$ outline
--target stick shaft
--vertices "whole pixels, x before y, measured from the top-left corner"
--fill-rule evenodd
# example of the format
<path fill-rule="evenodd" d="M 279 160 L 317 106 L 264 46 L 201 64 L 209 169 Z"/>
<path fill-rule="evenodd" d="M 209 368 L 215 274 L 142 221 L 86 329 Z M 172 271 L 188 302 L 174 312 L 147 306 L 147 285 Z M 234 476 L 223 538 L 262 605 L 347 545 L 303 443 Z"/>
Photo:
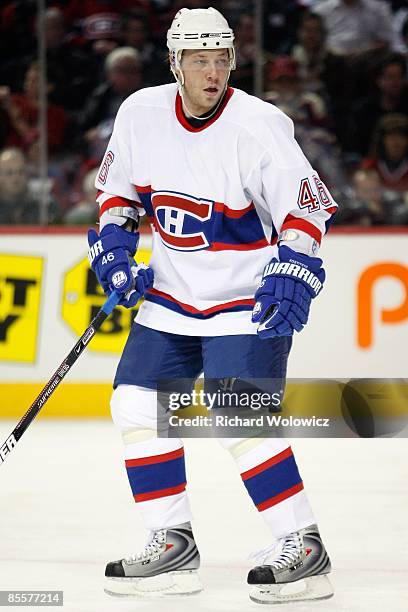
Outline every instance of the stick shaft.
<path fill-rule="evenodd" d="M 0 466 L 14 448 L 24 433 L 70 370 L 100 327 L 107 318 L 117 304 L 121 296 L 114 291 L 106 301 L 70 352 L 62 362 L 23 416 L 12 432 L 0 448 Z"/>

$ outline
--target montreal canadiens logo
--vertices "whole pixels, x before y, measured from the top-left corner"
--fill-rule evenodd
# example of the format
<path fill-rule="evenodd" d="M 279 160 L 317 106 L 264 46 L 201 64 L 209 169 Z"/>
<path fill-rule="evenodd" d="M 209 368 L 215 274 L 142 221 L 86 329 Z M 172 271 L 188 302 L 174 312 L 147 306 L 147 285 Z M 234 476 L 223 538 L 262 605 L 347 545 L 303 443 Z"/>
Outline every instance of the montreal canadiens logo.
<path fill-rule="evenodd" d="M 200 250 L 208 247 L 209 243 L 204 232 L 204 223 L 210 220 L 213 208 L 214 202 L 210 200 L 202 199 L 185 194 L 181 194 L 173 192 L 157 191 L 152 194 L 152 202 L 157 222 L 156 226 L 164 244 L 173 249 L 183 251 L 191 251 Z"/>

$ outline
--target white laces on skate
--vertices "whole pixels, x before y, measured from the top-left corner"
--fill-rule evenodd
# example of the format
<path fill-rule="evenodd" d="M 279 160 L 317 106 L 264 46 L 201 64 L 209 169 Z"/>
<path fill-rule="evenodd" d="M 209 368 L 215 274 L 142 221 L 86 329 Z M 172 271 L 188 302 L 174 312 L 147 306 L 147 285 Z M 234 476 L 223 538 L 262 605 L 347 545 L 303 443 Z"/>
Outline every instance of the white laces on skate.
<path fill-rule="evenodd" d="M 125 562 L 129 564 L 143 560 L 158 553 L 161 549 L 166 540 L 166 534 L 165 530 L 159 530 L 154 532 L 151 540 L 147 543 L 142 551 L 130 556 L 125 559 Z"/>
<path fill-rule="evenodd" d="M 298 560 L 304 548 L 302 539 L 299 532 L 293 532 L 269 546 L 252 554 L 249 558 L 254 558 L 260 565 L 269 565 L 276 569 L 281 569 L 292 564 Z"/>

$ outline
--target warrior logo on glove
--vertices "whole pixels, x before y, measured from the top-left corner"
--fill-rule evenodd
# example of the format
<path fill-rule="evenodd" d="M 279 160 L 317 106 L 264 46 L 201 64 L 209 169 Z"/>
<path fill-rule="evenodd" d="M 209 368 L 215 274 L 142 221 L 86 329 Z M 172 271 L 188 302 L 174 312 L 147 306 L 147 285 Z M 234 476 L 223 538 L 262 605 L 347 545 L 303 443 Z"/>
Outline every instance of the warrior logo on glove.
<path fill-rule="evenodd" d="M 88 258 L 91 265 L 96 257 L 101 253 L 103 252 L 102 240 L 97 240 L 97 242 L 91 246 L 88 252 Z"/>
<path fill-rule="evenodd" d="M 314 292 L 314 298 L 319 292 L 323 286 L 316 275 L 314 274 L 306 267 L 290 260 L 290 262 L 275 262 L 267 265 L 264 270 L 264 277 L 276 274 L 284 274 L 288 276 L 293 276 L 299 279 L 303 279 L 310 287 Z M 262 281 L 261 286 L 263 286 L 264 281 Z"/>
<path fill-rule="evenodd" d="M 321 259 L 296 252 L 283 244 L 279 249 L 279 262 L 275 257 L 265 268 L 262 280 L 255 295 L 256 302 L 252 314 L 252 322 L 259 323 L 257 332 L 261 339 L 279 336 L 292 336 L 294 332 L 302 330 L 308 319 L 311 301 L 321 291 L 325 277 Z"/>

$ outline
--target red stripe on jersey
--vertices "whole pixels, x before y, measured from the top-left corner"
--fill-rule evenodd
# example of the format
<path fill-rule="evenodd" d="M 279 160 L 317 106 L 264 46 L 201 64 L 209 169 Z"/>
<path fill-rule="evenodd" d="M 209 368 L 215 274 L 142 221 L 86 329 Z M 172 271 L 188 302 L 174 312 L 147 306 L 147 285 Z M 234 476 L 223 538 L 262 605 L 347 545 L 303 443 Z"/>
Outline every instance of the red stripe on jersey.
<path fill-rule="evenodd" d="M 304 489 L 303 482 L 297 484 L 283 492 L 275 496 L 264 501 L 257 505 L 257 510 L 262 511 L 275 505 L 294 495 Z"/>
<path fill-rule="evenodd" d="M 203 207 L 199 202 L 189 201 L 171 194 L 161 194 L 156 192 L 152 198 L 152 202 L 154 209 L 160 206 L 175 208 L 189 212 L 205 220 L 208 217 L 210 209 L 210 202 L 203 202 Z"/>
<path fill-rule="evenodd" d="M 152 186 L 150 185 L 142 186 L 138 185 L 134 185 L 135 188 L 138 192 L 143 193 L 148 193 L 152 192 Z"/>
<path fill-rule="evenodd" d="M 109 197 L 108 198 L 102 205 L 103 205 L 107 202 L 114 200 L 118 205 L 125 206 L 134 206 L 137 202 L 128 198 L 121 196 L 112 195 L 102 191 L 97 192 L 97 197 L 98 199 L 101 195 L 105 195 Z"/>
<path fill-rule="evenodd" d="M 233 209 L 224 204 L 220 202 L 215 202 L 214 207 L 215 211 L 223 214 L 228 217 L 233 218 L 239 218 L 255 208 L 255 207 L 252 201 L 247 207 L 238 210 L 237 209 Z"/>
<path fill-rule="evenodd" d="M 125 461 L 126 468 L 135 467 L 143 465 L 149 465 L 164 462 L 180 457 L 184 455 L 184 451 L 183 447 L 170 452 L 158 455 L 126 460 Z"/>
<path fill-rule="evenodd" d="M 222 103 L 215 114 L 209 121 L 205 122 L 203 126 L 199 127 L 193 127 L 187 120 L 184 113 L 182 106 L 182 100 L 180 95 L 177 91 L 175 102 L 175 110 L 176 116 L 181 125 L 187 130 L 191 132 L 199 132 L 207 128 L 215 122 L 219 117 L 222 113 L 234 92 L 234 88 L 228 87 Z"/>
<path fill-rule="evenodd" d="M 163 497 L 174 495 L 179 493 L 185 490 L 186 486 L 186 482 L 185 482 L 177 486 L 146 493 L 139 494 L 135 494 L 134 498 L 136 502 L 140 502 L 147 501 Z"/>
<path fill-rule="evenodd" d="M 112 208 L 119 207 L 130 207 L 132 208 L 141 207 L 140 203 L 117 196 L 114 196 L 106 200 L 102 205 L 101 204 L 99 215 L 101 215 L 108 210 Z"/>
<path fill-rule="evenodd" d="M 332 214 L 336 212 L 338 207 L 336 206 L 332 206 L 334 207 L 331 207 L 324 209 L 324 211 L 330 214 Z"/>
<path fill-rule="evenodd" d="M 216 251 L 229 250 L 240 251 L 255 250 L 270 246 L 267 240 L 265 238 L 251 243 L 237 244 L 232 244 L 217 242 L 212 243 L 212 246 L 205 250 L 209 251 Z"/>
<path fill-rule="evenodd" d="M 322 234 L 320 230 L 314 225 L 306 220 L 295 217 L 289 214 L 286 218 L 282 226 L 281 231 L 288 229 L 297 229 L 304 232 L 308 234 L 312 237 L 320 244 L 322 238 Z"/>
<path fill-rule="evenodd" d="M 241 472 L 241 477 L 244 481 L 258 474 L 268 468 L 286 459 L 293 454 L 291 448 L 289 447 L 283 451 L 260 464 L 242 473 Z"/>
<path fill-rule="evenodd" d="M 193 314 L 199 314 L 206 315 L 215 312 L 221 311 L 232 306 L 246 305 L 253 306 L 255 302 L 253 298 L 249 299 L 245 299 L 232 301 L 214 306 L 204 310 L 200 310 L 188 304 L 186 304 L 176 299 L 168 294 L 153 288 L 148 291 L 148 293 L 162 297 L 181 306 L 185 310 Z"/>

